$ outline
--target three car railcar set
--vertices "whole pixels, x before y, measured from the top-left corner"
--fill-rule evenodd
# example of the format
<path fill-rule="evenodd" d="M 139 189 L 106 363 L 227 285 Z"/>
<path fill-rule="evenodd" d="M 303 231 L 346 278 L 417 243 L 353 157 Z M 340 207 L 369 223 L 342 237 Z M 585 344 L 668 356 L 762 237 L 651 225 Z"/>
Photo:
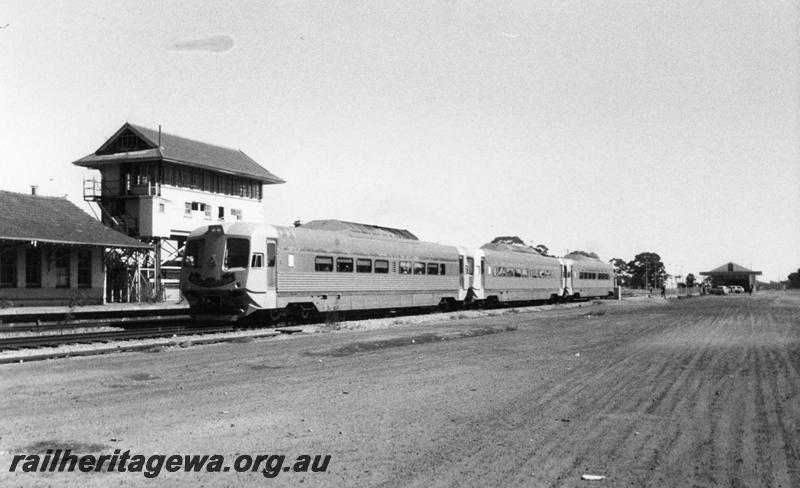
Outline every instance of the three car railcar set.
<path fill-rule="evenodd" d="M 405 231 L 392 233 L 376 227 L 377 232 L 369 232 L 369 226 L 331 230 L 318 221 L 301 226 L 289 227 L 240 222 L 204 226 L 194 230 L 187 239 L 180 279 L 180 289 L 190 306 L 191 315 L 201 319 L 239 319 L 256 314 L 266 314 L 273 320 L 289 317 L 304 318 L 322 312 L 436 307 L 451 309 L 459 306 L 602 297 L 612 296 L 614 287 L 613 267 L 599 260 L 580 256 L 574 259 L 550 257 L 521 246 L 489 244 L 477 249 L 419 241 Z"/>

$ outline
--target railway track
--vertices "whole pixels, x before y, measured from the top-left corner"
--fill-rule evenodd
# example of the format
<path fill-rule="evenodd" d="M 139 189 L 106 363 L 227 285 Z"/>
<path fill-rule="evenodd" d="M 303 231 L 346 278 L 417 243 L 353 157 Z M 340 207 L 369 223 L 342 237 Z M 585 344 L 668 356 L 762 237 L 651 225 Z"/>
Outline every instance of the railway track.
<path fill-rule="evenodd" d="M 236 335 L 224 334 L 244 330 L 239 324 L 211 324 L 203 326 L 194 325 L 190 326 L 163 325 L 144 327 L 140 325 L 134 329 L 114 330 L 109 331 L 56 333 L 8 337 L 0 337 L 0 363 L 25 362 L 64 357 L 84 356 L 123 352 L 148 350 L 171 346 L 185 346 L 229 342 L 248 341 L 253 339 L 300 332 L 299 328 L 283 327 L 266 329 L 253 327 L 246 335 Z M 59 346 L 86 345 L 89 347 L 77 349 Z M 66 326 L 64 330 L 74 329 L 76 326 Z"/>
<path fill-rule="evenodd" d="M 170 337 L 178 335 L 206 334 L 235 331 L 236 327 L 228 326 L 195 327 L 175 326 L 163 326 L 128 329 L 113 331 L 68 333 L 10 337 L 0 338 L 0 351 L 15 350 L 31 348 L 52 347 L 68 344 L 78 344 L 107 343 L 117 341 Z"/>

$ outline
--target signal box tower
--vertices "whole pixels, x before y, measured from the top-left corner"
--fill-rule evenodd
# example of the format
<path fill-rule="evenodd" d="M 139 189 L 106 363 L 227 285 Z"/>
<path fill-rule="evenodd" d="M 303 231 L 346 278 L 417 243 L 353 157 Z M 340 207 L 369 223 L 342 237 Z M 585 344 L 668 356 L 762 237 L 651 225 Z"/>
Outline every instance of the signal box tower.
<path fill-rule="evenodd" d="M 151 287 L 148 294 L 140 288 L 137 294 L 139 299 L 150 297 L 160 299 L 177 296 L 177 278 L 181 250 L 190 231 L 197 227 L 214 222 L 237 220 L 263 221 L 265 216 L 263 204 L 263 185 L 284 183 L 283 179 L 269 172 L 241 151 L 208 144 L 161 132 L 161 126 L 156 130 L 126 123 L 95 152 L 72 163 L 75 165 L 100 171 L 100 178 L 95 177 L 84 179 L 84 200 L 95 203 L 99 208 L 102 222 L 114 229 L 153 245 L 150 253 L 132 264 L 130 256 L 118 256 L 116 270 L 109 270 L 109 282 L 146 283 Z M 121 278 L 122 268 L 128 279 Z M 121 267 L 120 260 L 128 263 Z"/>

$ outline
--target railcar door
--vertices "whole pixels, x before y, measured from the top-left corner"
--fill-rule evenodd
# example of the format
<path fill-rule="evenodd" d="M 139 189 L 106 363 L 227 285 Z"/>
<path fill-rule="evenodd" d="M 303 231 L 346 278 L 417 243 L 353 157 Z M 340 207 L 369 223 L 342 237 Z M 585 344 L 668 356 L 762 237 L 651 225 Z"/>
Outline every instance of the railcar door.
<path fill-rule="evenodd" d="M 274 239 L 267 239 L 266 250 L 266 272 L 266 308 L 272 309 L 276 307 L 277 283 L 277 241 Z"/>

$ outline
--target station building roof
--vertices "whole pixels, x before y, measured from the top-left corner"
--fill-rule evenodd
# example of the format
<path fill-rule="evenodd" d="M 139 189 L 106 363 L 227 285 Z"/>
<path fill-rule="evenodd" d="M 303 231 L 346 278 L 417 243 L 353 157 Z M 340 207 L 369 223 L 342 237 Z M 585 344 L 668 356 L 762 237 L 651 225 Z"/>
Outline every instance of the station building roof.
<path fill-rule="evenodd" d="M 761 275 L 762 271 L 753 271 L 738 264 L 731 262 L 722 265 L 709 271 L 700 272 L 699 274 L 705 276 L 709 276 L 713 275 L 717 276 L 732 275 L 741 275 L 746 274 L 757 275 Z"/>
<path fill-rule="evenodd" d="M 33 241 L 74 245 L 80 245 L 122 248 L 150 248 L 149 245 L 107 227 L 63 197 L 38 196 L 0 190 L 0 206 L 3 210 L 0 214 L 0 241 Z"/>
<path fill-rule="evenodd" d="M 74 165 L 96 169 L 109 165 L 125 162 L 139 162 L 162 161 L 256 179 L 265 184 L 276 184 L 286 182 L 264 168 L 240 150 L 231 149 L 170 134 L 126 122 L 122 127 L 95 152 L 73 162 Z"/>

